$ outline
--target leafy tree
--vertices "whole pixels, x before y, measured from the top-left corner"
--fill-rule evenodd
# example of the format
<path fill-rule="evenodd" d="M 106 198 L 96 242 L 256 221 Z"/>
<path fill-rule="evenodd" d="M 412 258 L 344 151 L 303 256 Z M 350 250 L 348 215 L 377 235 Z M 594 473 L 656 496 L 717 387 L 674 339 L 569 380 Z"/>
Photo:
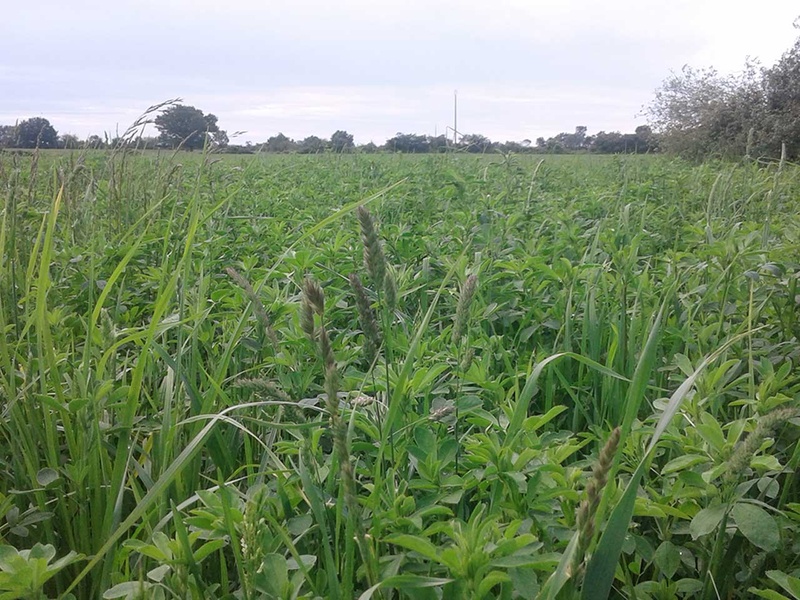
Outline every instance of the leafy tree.
<path fill-rule="evenodd" d="M 339 153 L 351 151 L 354 147 L 354 136 L 343 130 L 337 130 L 331 137 L 330 144 L 333 151 Z"/>
<path fill-rule="evenodd" d="M 88 148 L 95 149 L 103 149 L 107 147 L 107 145 L 104 139 L 97 135 L 91 135 L 87 140 L 86 144 Z"/>
<path fill-rule="evenodd" d="M 286 153 L 291 152 L 297 149 L 297 145 L 293 140 L 282 133 L 278 133 L 278 134 L 269 138 L 264 146 L 264 150 L 267 152 L 276 153 Z"/>
<path fill-rule="evenodd" d="M 385 150 L 407 153 L 424 153 L 428 152 L 430 147 L 428 137 L 423 135 L 397 133 L 394 137 L 387 140 L 384 146 Z"/>
<path fill-rule="evenodd" d="M 298 153 L 305 154 L 320 153 L 325 151 L 328 146 L 328 141 L 312 135 L 307 137 L 300 142 L 298 146 Z"/>
<path fill-rule="evenodd" d="M 176 104 L 168 107 L 155 118 L 154 122 L 160 133 L 160 141 L 170 147 L 175 148 L 180 146 L 191 150 L 203 148 L 207 140 L 213 141 L 209 134 L 218 134 L 220 130 L 217 124 L 217 117 L 212 114 L 205 114 L 197 108 L 190 106 Z"/>
<path fill-rule="evenodd" d="M 769 145 L 773 154 L 779 152 L 781 142 L 786 143 L 789 155 L 793 157 L 800 156 L 800 37 L 791 49 L 785 53 L 777 63 L 765 73 L 765 102 L 768 114 L 766 127 Z"/>
<path fill-rule="evenodd" d="M 448 147 L 448 138 L 444 135 L 439 135 L 437 136 L 429 136 L 427 137 L 429 151 L 436 153 L 436 152 L 441 153 L 446 151 Z"/>
<path fill-rule="evenodd" d="M 72 134 L 62 134 L 60 137 L 60 147 L 66 149 L 75 149 L 80 148 L 82 144 L 80 139 L 76 135 Z"/>
<path fill-rule="evenodd" d="M 58 148 L 58 134 L 47 119 L 40 117 L 34 117 L 20 122 L 16 128 L 16 138 L 14 146 L 20 148 Z"/>
<path fill-rule="evenodd" d="M 0 148 L 9 148 L 14 146 L 16 141 L 16 126 L 0 126 Z"/>
<path fill-rule="evenodd" d="M 480 134 L 468 134 L 461 137 L 459 141 L 459 147 L 466 149 L 467 152 L 476 153 L 484 153 L 491 150 L 493 145 L 489 138 Z"/>
<path fill-rule="evenodd" d="M 378 152 L 378 146 L 373 142 L 371 141 L 366 144 L 359 146 L 359 151 L 363 153 L 372 154 Z"/>

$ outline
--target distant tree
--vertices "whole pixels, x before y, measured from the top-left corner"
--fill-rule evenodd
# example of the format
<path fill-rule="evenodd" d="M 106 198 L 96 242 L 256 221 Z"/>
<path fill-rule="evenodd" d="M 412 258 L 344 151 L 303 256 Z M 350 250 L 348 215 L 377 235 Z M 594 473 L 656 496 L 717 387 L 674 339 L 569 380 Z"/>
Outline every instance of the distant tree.
<path fill-rule="evenodd" d="M 397 133 L 394 137 L 387 140 L 384 146 L 386 150 L 390 151 L 408 153 L 427 153 L 430 149 L 428 137 L 423 135 Z"/>
<path fill-rule="evenodd" d="M 358 149 L 361 153 L 372 154 L 378 152 L 378 146 L 371 141 L 366 144 L 359 146 Z"/>
<path fill-rule="evenodd" d="M 90 135 L 86 142 L 87 147 L 93 149 L 103 149 L 107 147 L 107 145 L 103 138 L 97 135 Z"/>
<path fill-rule="evenodd" d="M 226 131 L 219 129 L 219 130 L 211 134 L 211 141 L 213 145 L 217 148 L 226 148 L 229 143 L 229 138 Z"/>
<path fill-rule="evenodd" d="M 427 140 L 428 144 L 428 151 L 435 153 L 441 153 L 446 151 L 448 147 L 448 138 L 444 135 L 439 135 L 437 136 L 428 136 Z"/>
<path fill-rule="evenodd" d="M 354 136 L 345 131 L 341 130 L 337 130 L 331 137 L 330 141 L 331 149 L 335 152 L 339 153 L 352 151 L 354 147 Z"/>
<path fill-rule="evenodd" d="M 180 146 L 190 150 L 203 148 L 210 134 L 218 133 L 217 117 L 212 114 L 205 114 L 200 110 L 191 106 L 176 104 L 168 107 L 155 118 L 154 122 L 160 133 L 160 141 L 170 147 L 175 148 Z"/>
<path fill-rule="evenodd" d="M 278 134 L 269 138 L 264 146 L 264 151 L 272 153 L 286 153 L 291 152 L 297 149 L 297 145 L 293 140 L 282 133 L 278 133 Z"/>
<path fill-rule="evenodd" d="M 47 119 L 40 117 L 34 117 L 20 122 L 16 128 L 16 134 L 15 147 L 22 148 L 58 148 L 58 134 Z"/>
<path fill-rule="evenodd" d="M 530 140 L 523 140 L 523 142 L 509 141 L 496 144 L 496 148 L 503 153 L 514 153 L 516 154 L 531 153 Z"/>
<path fill-rule="evenodd" d="M 459 147 L 466 149 L 467 152 L 476 153 L 485 153 L 491 150 L 493 146 L 493 144 L 489 138 L 480 134 L 468 134 L 461 137 L 459 141 Z"/>
<path fill-rule="evenodd" d="M 10 148 L 14 146 L 16 142 L 16 126 L 0 126 L 0 148 Z"/>
<path fill-rule="evenodd" d="M 80 139 L 76 135 L 72 134 L 62 134 L 60 137 L 60 147 L 66 149 L 76 149 L 81 147 L 82 143 Z"/>
<path fill-rule="evenodd" d="M 305 154 L 320 153 L 325 151 L 328 146 L 328 141 L 312 135 L 305 138 L 298 143 L 298 153 Z"/>

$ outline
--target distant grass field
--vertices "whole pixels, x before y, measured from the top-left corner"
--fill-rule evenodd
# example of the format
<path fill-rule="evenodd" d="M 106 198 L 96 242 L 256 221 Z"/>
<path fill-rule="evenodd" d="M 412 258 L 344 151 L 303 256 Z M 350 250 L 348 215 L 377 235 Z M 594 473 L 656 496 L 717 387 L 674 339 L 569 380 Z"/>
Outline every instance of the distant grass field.
<path fill-rule="evenodd" d="M 239 155 L 59 151 L 0 155 L 0 408 L 0 598 L 606 598 L 800 598 L 800 420 L 800 291 L 800 169 L 792 165 L 690 164 L 659 156 Z"/>

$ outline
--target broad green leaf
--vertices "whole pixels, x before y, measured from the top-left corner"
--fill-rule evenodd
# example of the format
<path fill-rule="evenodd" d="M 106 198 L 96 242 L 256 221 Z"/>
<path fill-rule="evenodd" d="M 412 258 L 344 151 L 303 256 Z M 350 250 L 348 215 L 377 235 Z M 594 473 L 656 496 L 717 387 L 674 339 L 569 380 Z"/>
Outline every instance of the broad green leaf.
<path fill-rule="evenodd" d="M 438 563 L 440 561 L 439 552 L 436 546 L 426 539 L 421 537 L 405 534 L 390 535 L 384 540 L 388 543 L 400 546 L 409 550 L 414 551 Z"/>
<path fill-rule="evenodd" d="M 708 457 L 702 455 L 692 454 L 684 454 L 668 462 L 662 469 L 662 475 L 666 475 L 687 469 L 692 467 L 709 461 Z"/>
<path fill-rule="evenodd" d="M 43 487 L 46 487 L 59 479 L 59 474 L 55 469 L 49 468 L 43 468 L 37 472 L 36 478 L 39 485 Z"/>
<path fill-rule="evenodd" d="M 410 589 L 434 587 L 441 587 L 452 581 L 452 579 L 448 579 L 428 577 L 406 574 L 389 577 L 365 591 L 357 600 L 368 600 L 380 589 Z"/>
<path fill-rule="evenodd" d="M 731 513 L 740 532 L 754 545 L 766 551 L 772 551 L 777 549 L 780 543 L 780 532 L 775 518 L 761 507 L 750 503 L 740 502 L 734 505 Z"/>
<path fill-rule="evenodd" d="M 656 551 L 653 560 L 658 567 L 667 579 L 671 580 L 677 571 L 681 561 L 678 549 L 671 541 L 663 541 Z"/>
<path fill-rule="evenodd" d="M 695 540 L 714 531 L 721 521 L 727 510 L 727 505 L 720 504 L 715 506 L 709 507 L 701 510 L 694 516 L 690 524 L 690 533 Z"/>
<path fill-rule="evenodd" d="M 800 578 L 791 576 L 781 571 L 775 570 L 771 570 L 766 573 L 769 578 L 770 579 L 779 585 L 786 591 L 790 593 L 795 600 L 800 600 Z"/>

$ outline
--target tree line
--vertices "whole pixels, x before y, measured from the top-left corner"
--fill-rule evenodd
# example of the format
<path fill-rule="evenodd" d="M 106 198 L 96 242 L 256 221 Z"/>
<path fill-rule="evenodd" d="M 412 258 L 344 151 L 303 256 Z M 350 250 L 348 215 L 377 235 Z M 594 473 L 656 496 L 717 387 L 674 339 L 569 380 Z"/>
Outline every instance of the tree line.
<path fill-rule="evenodd" d="M 296 141 L 280 132 L 259 143 L 232 144 L 224 130 L 219 129 L 216 116 L 190 106 L 174 105 L 165 109 L 153 122 L 161 134 L 156 136 L 116 137 L 112 138 L 93 135 L 83 140 L 72 134 L 59 135 L 47 119 L 39 117 L 24 120 L 13 126 L 0 126 L 0 148 L 43 149 L 106 149 L 120 147 L 130 147 L 140 149 L 174 149 L 197 150 L 209 146 L 219 152 L 249 154 L 258 152 L 312 154 L 327 152 L 342 153 L 358 152 L 365 153 L 385 152 L 418 154 L 427 153 L 439 153 L 453 150 L 471 153 L 499 152 L 504 153 L 644 153 L 658 151 L 657 139 L 648 126 L 638 127 L 635 133 L 606 132 L 602 131 L 593 136 L 587 135 L 587 126 L 577 126 L 574 133 L 562 133 L 546 139 L 540 136 L 534 145 L 530 140 L 495 142 L 480 134 L 464 134 L 454 140 L 444 135 L 431 135 L 408 133 L 398 133 L 380 145 L 370 142 L 360 145 L 355 144 L 353 135 L 344 130 L 337 130 L 328 139 L 312 135 Z"/>

